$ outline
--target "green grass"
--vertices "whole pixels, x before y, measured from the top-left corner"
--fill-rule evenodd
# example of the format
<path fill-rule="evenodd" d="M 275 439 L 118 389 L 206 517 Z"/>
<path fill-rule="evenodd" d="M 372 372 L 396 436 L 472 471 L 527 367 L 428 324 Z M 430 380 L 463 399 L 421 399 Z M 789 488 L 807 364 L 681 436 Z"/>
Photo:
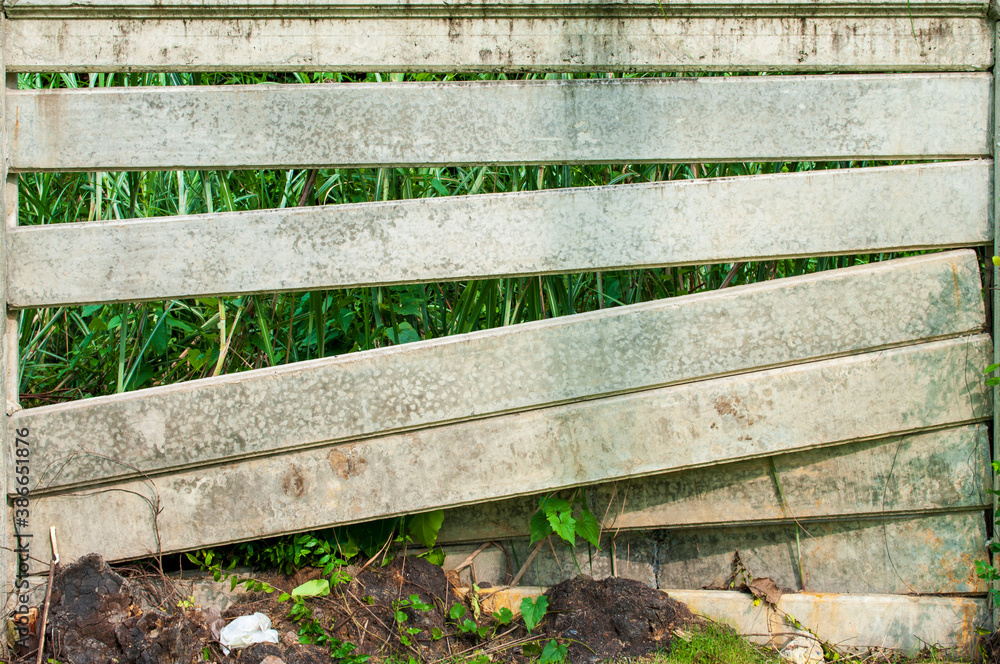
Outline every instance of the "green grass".
<path fill-rule="evenodd" d="M 773 648 L 755 644 L 725 626 L 713 622 L 691 629 L 689 638 L 675 638 L 669 654 L 660 653 L 642 660 L 643 664 L 787 664 Z M 863 663 L 890 662 L 901 664 L 961 664 L 956 660 L 945 658 L 936 653 L 926 653 L 914 658 L 908 658 L 900 656 L 890 659 L 877 657 L 873 655 L 860 655 L 852 656 L 841 652 L 842 658 L 834 661 Z"/>
<path fill-rule="evenodd" d="M 631 664 L 787 664 L 773 648 L 753 643 L 726 626 L 715 623 L 707 623 L 701 626 L 690 628 L 683 637 L 674 637 L 669 653 L 659 652 L 646 657 L 621 661 Z M 871 664 L 890 662 L 894 664 L 966 664 L 957 660 L 943 658 L 935 654 L 923 655 L 913 658 L 897 657 L 889 658 L 863 654 L 853 656 L 844 654 L 837 661 L 846 663 Z M 474 657 L 453 659 L 447 664 L 484 664 L 483 659 Z M 390 659 L 386 664 L 398 664 Z"/>
<path fill-rule="evenodd" d="M 728 628 L 710 623 L 703 627 L 693 628 L 690 632 L 690 638 L 674 637 L 670 654 L 658 654 L 645 660 L 650 664 L 782 664 L 782 660 L 775 651 L 752 643 Z"/>

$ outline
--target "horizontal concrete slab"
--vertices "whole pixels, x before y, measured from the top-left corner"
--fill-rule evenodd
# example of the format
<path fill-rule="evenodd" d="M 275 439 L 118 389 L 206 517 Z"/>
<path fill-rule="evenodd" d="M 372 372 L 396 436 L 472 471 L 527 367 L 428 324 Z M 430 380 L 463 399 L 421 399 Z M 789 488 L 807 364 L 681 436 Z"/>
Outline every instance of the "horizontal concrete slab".
<path fill-rule="evenodd" d="M 34 497 L 31 523 L 58 526 L 62 551 L 70 558 L 95 550 L 111 560 L 187 549 L 512 496 L 706 465 L 983 420 L 992 414 L 980 374 L 993 349 L 987 334 L 927 343 L 454 424 L 334 446 L 193 469 L 143 481 L 128 482 L 76 493 Z"/>
<path fill-rule="evenodd" d="M 987 600 L 982 597 L 908 597 L 892 595 L 871 595 L 797 593 L 782 595 L 775 610 L 762 603 L 757 605 L 747 592 L 671 589 L 664 591 L 671 597 L 686 604 L 692 612 L 725 623 L 762 644 L 783 645 L 799 632 L 783 618 L 787 615 L 800 621 L 804 629 L 832 645 L 853 651 L 892 649 L 914 656 L 930 644 L 961 657 L 973 657 L 978 639 L 976 628 L 987 624 L 989 617 Z M 483 597 L 484 606 L 492 612 L 504 606 L 519 614 L 521 600 L 526 597 L 534 599 L 545 592 L 546 588 L 523 586 L 498 591 Z"/>
<path fill-rule="evenodd" d="M 991 161 L 958 162 L 532 192 L 117 221 L 20 227 L 8 230 L 8 305 L 30 307 L 289 290 L 304 290 L 734 261 L 991 244 L 990 201 Z M 264 255 L 268 261 L 248 261 L 245 257 Z M 510 237 L 532 238 L 530 242 L 509 242 Z"/>
<path fill-rule="evenodd" d="M 981 0 L 914 0 L 910 3 L 900 0 L 853 0 L 847 8 L 841 0 L 814 0 L 810 2 L 783 0 L 752 0 L 736 3 L 731 0 L 681 0 L 665 8 L 649 0 L 464 0 L 460 3 L 451 3 L 440 0 L 376 0 L 359 6 L 355 0 L 273 0 L 267 3 L 256 0 L 204 0 L 194 3 L 183 0 L 6 0 L 5 7 L 7 16 L 15 19 L 52 16 L 82 18 L 97 16 L 124 16 L 149 18 L 246 17 L 258 18 L 303 16 L 314 18 L 334 16 L 395 16 L 394 10 L 407 10 L 405 15 L 520 15 L 532 13 L 542 16 L 562 16 L 595 11 L 656 15 L 662 18 L 664 10 L 685 15 L 701 12 L 719 12 L 737 9 L 747 12 L 755 9 L 798 16 L 834 12 L 838 15 L 906 15 L 908 11 L 919 16 L 985 16 L 989 4 Z"/>
<path fill-rule="evenodd" d="M 622 163 L 688 161 L 769 161 L 973 157 L 989 155 L 989 73 L 949 74 L 707 77 L 421 83 L 144 87 L 73 90 L 24 90 L 7 92 L 7 129 L 11 142 L 11 171 L 116 170 L 551 163 Z"/>
<path fill-rule="evenodd" d="M 520 581 L 524 584 L 550 586 L 582 573 L 598 579 L 614 575 L 635 579 L 659 588 L 726 588 L 734 573 L 736 552 L 751 577 L 768 577 L 784 588 L 822 592 L 910 594 L 985 593 L 988 586 L 975 575 L 975 560 L 987 558 L 985 510 L 902 517 L 890 514 L 873 519 L 803 523 L 796 540 L 796 524 L 628 532 L 606 531 L 599 551 L 580 541 L 575 551 L 559 540 L 541 547 Z M 526 539 L 507 543 L 515 573 L 523 564 L 531 550 Z M 488 577 L 491 567 L 478 567 L 479 580 L 499 585 L 507 579 Z M 492 568 L 503 570 L 503 563 Z"/>
<path fill-rule="evenodd" d="M 17 429 L 30 429 L 36 491 L 189 467 L 474 418 L 902 344 L 977 332 L 985 321 L 975 252 L 967 250 L 897 260 L 492 330 L 135 392 L 19 411 L 9 419 L 10 435 Z M 975 365 L 976 385 L 986 362 Z"/>
<path fill-rule="evenodd" d="M 902 3 L 773 3 L 700 3 L 694 8 L 644 3 L 635 8 L 563 5 L 525 12 L 524 3 L 462 7 L 465 3 L 434 7 L 425 5 L 397 10 L 359 5 L 338 11 L 302 2 L 296 12 L 273 6 L 261 15 L 252 7 L 234 17 L 226 10 L 213 19 L 198 8 L 178 12 L 176 7 L 155 11 L 107 9 L 113 18 L 96 18 L 92 8 L 21 11 L 5 24 L 5 62 L 10 71 L 223 71 L 386 71 L 443 72 L 466 71 L 560 72 L 627 71 L 933 71 L 986 70 L 992 65 L 991 25 L 981 4 L 955 3 L 935 9 L 914 1 L 908 15 Z"/>
<path fill-rule="evenodd" d="M 799 521 L 804 523 L 828 519 L 856 519 L 875 515 L 943 511 L 979 507 L 985 509 L 992 503 L 985 489 L 990 488 L 988 431 L 982 424 L 926 433 L 824 448 L 588 487 L 585 496 L 590 510 L 604 520 L 603 527 L 610 531 Z M 489 541 L 529 536 L 529 519 L 538 508 L 540 496 L 526 496 L 448 510 L 437 541 L 444 543 Z"/>

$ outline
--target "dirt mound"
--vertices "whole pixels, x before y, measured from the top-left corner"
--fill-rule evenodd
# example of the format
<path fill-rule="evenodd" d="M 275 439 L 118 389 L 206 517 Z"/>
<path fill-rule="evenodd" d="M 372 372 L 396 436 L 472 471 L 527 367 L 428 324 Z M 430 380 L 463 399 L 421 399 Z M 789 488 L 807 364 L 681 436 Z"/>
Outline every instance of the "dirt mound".
<path fill-rule="evenodd" d="M 273 587 L 272 592 L 246 593 L 221 616 L 216 608 L 198 609 L 163 590 L 164 584 L 147 583 L 149 574 L 125 578 L 92 554 L 63 569 L 54 579 L 45 654 L 54 660 L 79 664 L 185 664 L 203 661 L 206 651 L 212 661 L 237 661 L 243 664 L 319 664 L 332 661 L 358 662 L 357 655 L 370 655 L 372 663 L 390 659 L 433 662 L 480 652 L 495 661 L 527 662 L 521 647 L 538 648 L 552 638 L 568 645 L 572 664 L 639 656 L 668 647 L 676 630 L 696 620 L 683 605 L 638 582 L 614 577 L 598 582 L 583 576 L 560 584 L 548 591 L 549 611 L 538 630 L 530 635 L 519 620 L 487 609 L 488 594 L 459 595 L 441 568 L 424 560 L 400 556 L 382 564 L 376 559 L 361 569 L 346 567 L 337 574 L 349 573 L 352 579 L 297 601 L 287 595 L 293 588 L 321 576 L 321 570 L 304 569 L 292 576 L 266 574 L 256 578 Z M 220 628 L 230 619 L 260 611 L 270 618 L 279 638 L 279 644 L 258 644 L 225 657 L 217 640 Z M 33 661 L 34 653 L 24 652 L 21 662 Z"/>
<path fill-rule="evenodd" d="M 114 661 L 124 664 L 153 664 L 197 661 L 201 659 L 201 649 L 211 636 L 200 610 L 168 614 L 154 608 L 143 609 L 151 602 L 142 592 L 109 568 L 100 556 L 93 554 L 81 559 L 61 571 L 54 580 L 50 613 L 47 625 L 47 649 L 52 658 L 77 664 L 103 664 Z"/>
<path fill-rule="evenodd" d="M 219 616 L 217 609 L 176 609 L 168 614 L 161 607 L 176 606 L 140 583 L 124 578 L 109 567 L 99 555 L 91 554 L 62 569 L 54 579 L 50 611 L 46 629 L 46 656 L 54 660 L 76 664 L 180 664 L 203 662 L 206 647 L 216 660 L 220 656 L 219 647 L 210 626 Z M 279 646 L 257 646 L 246 650 L 239 661 L 256 664 L 269 655 L 275 655 L 288 664 L 317 664 L 331 662 L 328 649 L 299 645 L 296 638 Z M 22 662 L 34 662 L 34 653 L 21 653 Z"/>
<path fill-rule="evenodd" d="M 454 648 L 463 635 L 456 635 L 454 625 L 448 625 L 447 612 L 457 600 L 442 569 L 420 558 L 399 556 L 384 566 L 374 564 L 354 573 L 351 582 L 335 588 L 330 596 L 310 599 L 311 616 L 328 635 L 357 646 L 353 653 L 371 655 L 378 659 L 390 656 L 430 661 L 449 656 L 449 647 Z M 222 616 L 227 619 L 258 611 L 270 616 L 276 629 L 282 634 L 295 633 L 302 625 L 288 619 L 290 604 L 278 602 L 277 593 L 267 594 L 260 593 L 247 596 L 230 607 Z M 319 570 L 303 569 L 292 577 L 262 575 L 258 577 L 279 588 L 286 590 L 319 576 Z"/>
<path fill-rule="evenodd" d="M 657 650 L 668 650 L 675 632 L 697 621 L 685 605 L 670 598 L 664 593 L 634 580 L 612 577 L 597 581 L 585 576 L 579 576 L 554 586 L 546 593 L 549 603 L 549 615 L 543 623 L 546 633 L 553 638 L 564 639 L 569 643 L 570 662 L 577 664 L 644 655 Z"/>

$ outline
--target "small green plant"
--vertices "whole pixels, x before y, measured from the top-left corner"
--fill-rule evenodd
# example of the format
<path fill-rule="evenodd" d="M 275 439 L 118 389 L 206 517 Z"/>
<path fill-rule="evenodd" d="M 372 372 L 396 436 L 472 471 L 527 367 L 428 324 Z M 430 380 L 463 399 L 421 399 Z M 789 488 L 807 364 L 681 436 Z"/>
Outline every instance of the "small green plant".
<path fill-rule="evenodd" d="M 568 648 L 565 644 L 561 644 L 554 639 L 551 639 L 543 646 L 538 642 L 529 643 L 522 647 L 522 654 L 526 657 L 532 657 L 537 658 L 536 664 L 568 664 Z"/>
<path fill-rule="evenodd" d="M 534 601 L 528 597 L 523 598 L 520 607 L 522 617 L 529 632 L 533 631 L 535 627 L 539 624 L 546 614 L 548 606 L 548 598 L 543 594 Z"/>
<path fill-rule="evenodd" d="M 424 612 L 434 609 L 432 605 L 421 601 L 417 594 L 411 594 L 407 599 L 395 600 L 393 604 L 394 616 L 399 634 L 400 642 L 404 645 L 410 647 L 415 645 L 412 637 L 421 632 L 421 628 L 404 626 L 410 617 L 406 609 Z"/>
<path fill-rule="evenodd" d="M 994 606 L 1000 606 L 1000 590 L 995 587 L 1000 579 L 1000 569 L 986 560 L 975 560 L 975 568 L 977 577 L 984 580 L 991 586 L 988 590 L 988 594 Z M 1000 363 L 994 363 L 984 368 L 984 374 L 988 376 L 985 382 L 987 386 L 1000 385 L 1000 376 L 989 376 L 1000 369 Z M 995 536 L 987 545 L 987 550 L 992 554 L 1000 553 L 1000 544 Z M 991 464 L 994 476 L 1000 475 L 1000 462 L 994 460 Z M 985 492 L 995 496 L 1000 494 L 1000 492 L 988 487 Z M 1000 513 L 995 516 L 995 529 L 1000 529 Z M 993 260 L 994 265 L 1000 265 L 1000 257 L 994 255 Z"/>
<path fill-rule="evenodd" d="M 538 660 L 538 664 L 558 664 L 562 662 L 568 662 L 568 648 L 565 644 L 561 644 L 553 639 L 548 642 L 544 647 Z"/>
<path fill-rule="evenodd" d="M 301 644 L 327 645 L 334 659 L 341 660 L 342 664 L 364 664 L 369 659 L 368 655 L 354 655 L 355 644 L 342 641 L 327 634 L 318 621 L 313 616 L 313 609 L 305 603 L 307 599 L 329 596 L 332 588 L 330 580 L 321 578 L 308 581 L 298 586 L 290 592 L 279 595 L 278 600 L 284 602 L 291 601 L 292 605 L 288 614 L 288 618 L 299 625 L 298 636 Z M 337 585 L 336 580 L 332 585 Z"/>
<path fill-rule="evenodd" d="M 577 491 L 570 500 L 547 496 L 540 499 L 538 511 L 530 518 L 531 545 L 555 534 L 573 547 L 576 543 L 576 536 L 578 535 L 594 546 L 599 547 L 600 533 L 601 529 L 598 520 L 589 510 Z"/>
<path fill-rule="evenodd" d="M 497 626 L 505 626 L 511 623 L 513 619 L 513 613 L 508 607 L 503 607 L 493 613 L 493 618 Z"/>
<path fill-rule="evenodd" d="M 480 627 L 475 620 L 465 617 L 468 611 L 464 605 L 455 603 L 449 611 L 449 617 L 458 629 L 460 633 L 478 636 L 480 639 L 484 639 L 489 633 L 489 626 L 484 626 Z"/>
<path fill-rule="evenodd" d="M 230 589 L 234 591 L 237 586 L 243 585 L 247 592 L 258 592 L 273 593 L 276 589 L 268 583 L 259 581 L 251 577 L 241 577 L 231 572 L 236 565 L 236 559 L 232 560 L 225 570 L 217 559 L 215 552 L 211 550 L 201 550 L 194 553 L 186 553 L 188 560 L 202 569 L 211 573 L 216 582 L 230 580 Z"/>
<path fill-rule="evenodd" d="M 184 610 L 188 610 L 194 608 L 195 603 L 195 599 L 193 595 L 191 595 L 182 600 L 178 601 L 177 605 L 179 609 Z"/>

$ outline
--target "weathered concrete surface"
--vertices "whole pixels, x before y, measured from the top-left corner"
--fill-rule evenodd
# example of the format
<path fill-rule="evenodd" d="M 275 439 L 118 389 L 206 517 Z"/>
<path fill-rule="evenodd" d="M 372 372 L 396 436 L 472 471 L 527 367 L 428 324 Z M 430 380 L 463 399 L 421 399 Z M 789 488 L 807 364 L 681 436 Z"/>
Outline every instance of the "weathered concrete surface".
<path fill-rule="evenodd" d="M 552 545 L 544 544 L 520 581 L 529 585 L 551 586 L 582 573 L 598 579 L 613 575 L 636 579 L 660 588 L 725 588 L 734 573 L 734 555 L 736 551 L 752 577 L 770 577 L 781 587 L 803 590 L 799 569 L 805 576 L 804 589 L 816 592 L 879 593 L 896 594 L 986 593 L 986 583 L 976 577 L 974 560 L 987 558 L 984 511 L 979 510 L 956 513 L 839 521 L 804 523 L 796 544 L 795 524 L 633 532 L 605 533 L 600 551 L 581 541 L 575 550 L 558 540 Z M 506 543 L 521 565 L 530 551 L 526 538 Z M 497 585 L 505 583 L 505 577 L 488 578 L 480 571 L 479 579 Z"/>
<path fill-rule="evenodd" d="M 853 0 L 847 8 L 841 0 L 814 0 L 810 2 L 782 0 L 748 0 L 735 5 L 732 0 L 681 0 L 664 7 L 649 0 L 466 0 L 453 3 L 440 0 L 375 0 L 360 6 L 353 0 L 206 0 L 195 2 L 183 0 L 5 0 L 5 14 L 15 19 L 52 16 L 82 18 L 96 16 L 127 16 L 137 18 L 194 18 L 198 16 L 276 18 L 299 16 L 315 18 L 334 16 L 395 16 L 394 10 L 407 9 L 406 15 L 439 16 L 459 16 L 493 14 L 506 15 L 559 16 L 613 12 L 623 15 L 663 16 L 663 11 L 689 13 L 699 10 L 716 13 L 738 9 L 750 16 L 757 12 L 793 15 L 827 14 L 945 16 L 985 16 L 989 5 L 982 0 Z"/>
<path fill-rule="evenodd" d="M 916 4 L 908 17 L 899 2 L 888 4 L 862 3 L 830 10 L 821 3 L 726 5 L 690 11 L 671 3 L 656 7 L 647 2 L 636 9 L 588 6 L 582 11 L 559 7 L 526 13 L 523 3 L 489 8 L 449 4 L 446 10 L 407 7 L 395 12 L 376 7 L 327 12 L 341 15 L 298 18 L 284 8 L 268 10 L 270 17 L 207 18 L 197 10 L 165 12 L 142 21 L 116 9 L 105 10 L 122 18 L 96 18 L 85 8 L 66 19 L 56 12 L 24 12 L 6 25 L 7 58 L 13 71 L 512 71 L 808 71 L 986 70 L 992 64 L 991 25 L 980 2 L 970 16 L 967 4 L 934 10 Z M 317 8 L 299 2 L 306 13 Z"/>
<path fill-rule="evenodd" d="M 864 595 L 800 593 L 783 595 L 777 604 L 777 612 L 762 603 L 755 607 L 752 595 L 730 591 L 669 589 L 665 591 L 673 598 L 686 604 L 693 612 L 730 625 L 738 631 L 761 643 L 782 644 L 798 631 L 784 620 L 785 614 L 793 617 L 820 639 L 842 648 L 865 650 L 870 648 L 899 650 L 908 655 L 915 655 L 930 643 L 947 650 L 954 649 L 959 656 L 973 656 L 977 642 L 976 627 L 986 624 L 989 614 L 986 599 L 981 597 L 907 597 L 895 595 Z M 491 611 L 506 607 L 519 614 L 521 600 L 526 597 L 537 598 L 547 588 L 523 586 L 500 590 L 484 596 L 484 607 Z"/>
<path fill-rule="evenodd" d="M 842 354 L 977 331 L 985 321 L 975 254 L 969 250 L 899 260 L 550 320 L 131 393 L 21 411 L 11 417 L 10 427 L 31 429 L 37 492 L 54 487 L 178 468 L 427 426 Z"/>
<path fill-rule="evenodd" d="M 580 574 L 585 574 L 597 579 L 616 576 L 637 580 L 651 587 L 657 587 L 657 551 L 659 544 L 654 537 L 629 532 L 619 534 L 612 546 L 609 538 L 603 542 L 604 548 L 598 552 L 584 542 L 574 550 L 556 538 L 550 543 L 544 543 L 522 578 L 520 582 L 526 585 L 551 586 Z M 509 543 L 522 565 L 531 551 L 526 539 Z"/>
<path fill-rule="evenodd" d="M 3 326 L 0 341 L 0 430 L 0 464 L 4 477 L 0 479 L 0 491 L 5 497 L 9 491 L 8 479 L 15 471 L 13 447 L 16 443 L 9 435 L 7 421 L 11 402 L 17 403 L 17 327 L 5 306 L 0 314 Z M 16 219 L 18 204 L 17 178 L 8 173 L 9 162 L 4 149 L 0 159 L 0 211 L 4 215 L 0 227 L 0 240 L 5 248 L 0 253 L 0 302 L 6 304 L 7 292 L 7 267 L 6 234 L 12 221 Z M 0 604 L 5 613 L 12 601 L 17 602 L 13 592 L 16 579 L 18 558 L 11 550 L 19 548 L 12 518 L 0 518 L 0 591 L 4 599 Z M 5 47 L 0 43 L 0 77 L 5 83 L 0 89 L 0 118 L 6 118 L 8 114 L 7 99 L 8 91 Z M 9 138 L 5 126 L 0 128 L 0 146 L 7 146 Z M 0 14 L 0 30 L 5 29 L 6 18 Z"/>
<path fill-rule="evenodd" d="M 986 522 L 983 510 L 961 513 L 894 519 L 890 517 L 864 521 L 807 523 L 796 545 L 795 525 L 700 529 L 667 532 L 657 550 L 657 580 L 659 587 L 701 588 L 725 583 L 732 572 L 733 551 L 739 550 L 743 562 L 753 575 L 772 578 L 782 587 L 803 589 L 798 570 L 800 556 L 805 579 L 804 588 L 816 592 L 880 593 L 894 594 L 985 593 L 988 586 L 975 576 L 975 560 L 986 559 Z"/>
<path fill-rule="evenodd" d="M 988 244 L 993 240 L 990 221 L 991 161 L 974 161 L 546 191 L 133 220 L 21 227 L 8 232 L 10 305 L 31 307 L 288 290 L 304 290 L 686 264 Z M 509 242 L 510 237 L 532 238 L 530 242 Z M 246 260 L 248 256 L 265 256 L 267 261 Z"/>
<path fill-rule="evenodd" d="M 23 91 L 8 94 L 11 168 L 16 171 L 117 170 L 286 167 L 560 163 L 620 163 L 690 161 L 789 161 L 817 159 L 973 157 L 989 155 L 989 73 L 887 75 L 710 77 L 421 83 L 219 86 Z"/>
<path fill-rule="evenodd" d="M 603 528 L 611 531 L 770 522 L 855 517 L 980 507 L 986 509 L 992 502 L 985 490 L 993 485 L 989 470 L 989 442 L 985 425 L 975 425 L 927 433 L 844 445 L 677 472 L 588 487 L 586 497 L 590 510 L 604 521 Z M 474 542 L 529 536 L 529 518 L 538 509 L 539 495 L 449 509 L 439 535 L 438 542 Z M 783 507 L 775 474 L 787 504 Z"/>
<path fill-rule="evenodd" d="M 94 550 L 111 560 L 200 547 L 381 517 L 428 510 L 615 479 L 717 464 L 727 461 L 987 419 L 993 414 L 981 380 L 970 380 L 990 358 L 993 345 L 986 334 L 886 350 L 430 428 L 339 445 L 183 471 L 151 480 L 127 482 L 74 494 L 35 497 L 32 519 L 59 527 L 61 546 L 69 558 Z"/>

